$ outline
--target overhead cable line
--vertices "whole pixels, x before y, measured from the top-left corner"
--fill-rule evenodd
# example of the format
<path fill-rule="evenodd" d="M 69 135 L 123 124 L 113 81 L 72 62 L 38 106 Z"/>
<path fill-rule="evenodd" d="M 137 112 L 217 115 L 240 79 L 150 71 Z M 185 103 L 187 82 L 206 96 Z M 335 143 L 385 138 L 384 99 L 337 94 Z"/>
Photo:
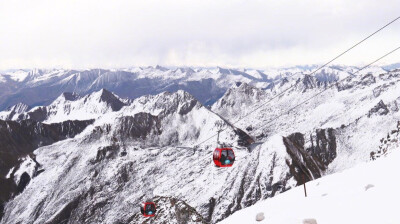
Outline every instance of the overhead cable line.
<path fill-rule="evenodd" d="M 354 48 L 367 40 L 376 34 L 390 25 L 396 21 L 400 19 L 400 16 L 399 16 L 385 25 L 380 28 L 360 41 L 341 53 L 332 59 L 330 61 L 319 67 L 312 72 L 307 75 L 311 75 L 315 74 L 315 73 L 328 65 Z M 251 111 L 246 114 L 242 117 L 236 121 L 231 124 L 235 124 L 237 123 L 246 117 L 263 107 L 276 98 L 282 95 L 295 86 L 290 86 L 290 87 L 281 92 L 263 104 L 257 107 Z M 285 78 L 287 78 L 292 76 L 297 73 L 293 73 L 293 74 Z"/>
<path fill-rule="evenodd" d="M 287 113 L 288 113 L 292 110 L 314 98 L 320 95 L 329 89 L 336 85 L 337 85 L 350 77 L 350 76 L 347 77 L 334 83 L 327 87 L 323 90 L 319 92 L 311 97 L 305 100 L 291 108 L 284 113 L 282 113 L 279 115 L 275 117 L 262 126 L 261 127 L 261 128 L 268 124 Z M 355 72 L 354 73 L 350 73 L 350 75 L 354 75 L 359 72 L 363 70 L 373 64 L 377 62 L 391 54 L 400 49 L 400 47 L 398 47 L 393 50 L 389 52 L 377 59 L 372 62 L 361 68 Z M 196 148 L 198 146 L 209 140 L 217 135 L 216 133 L 215 135 L 214 135 L 195 145 Z M 222 132 L 228 129 L 226 128 L 221 130 L 221 132 Z M 243 116 L 241 119 L 244 118 Z M 237 122 L 236 120 L 235 124 Z M 253 112 L 255 111 L 254 109 Z"/>
<path fill-rule="evenodd" d="M 309 74 L 307 75 L 312 75 L 334 61 L 348 52 L 354 48 L 367 40 L 393 23 L 400 19 L 400 16 L 393 20 L 383 26 L 363 39 L 352 46 L 338 55 Z M 233 125 L 244 119 L 246 117 L 263 107 L 269 103 L 273 100 L 282 95 L 294 87 L 294 85 L 293 85 L 288 88 L 273 97 L 266 102 L 257 107 L 240 118 L 236 121 L 231 124 Z M 195 147 L 197 147 L 205 142 L 218 135 L 218 133 L 213 135 L 201 142 L 195 145 Z M 297 73 L 293 73 L 291 76 L 285 77 L 287 78 L 292 76 Z M 221 132 L 225 131 L 227 129 L 223 129 Z"/>
<path fill-rule="evenodd" d="M 352 76 L 368 67 L 373 64 L 377 62 L 391 54 L 400 49 L 400 47 L 398 47 L 393 50 L 389 52 L 377 59 L 353 73 L 350 73 L 350 75 L 343 79 L 335 82 L 327 87 L 323 90 L 314 95 L 298 104 L 286 111 L 286 112 L 279 115 L 275 117 L 259 128 L 258 129 L 262 128 L 273 121 L 282 116 L 288 113 L 299 106 L 303 104 L 320 95 L 329 89 L 341 83 Z"/>

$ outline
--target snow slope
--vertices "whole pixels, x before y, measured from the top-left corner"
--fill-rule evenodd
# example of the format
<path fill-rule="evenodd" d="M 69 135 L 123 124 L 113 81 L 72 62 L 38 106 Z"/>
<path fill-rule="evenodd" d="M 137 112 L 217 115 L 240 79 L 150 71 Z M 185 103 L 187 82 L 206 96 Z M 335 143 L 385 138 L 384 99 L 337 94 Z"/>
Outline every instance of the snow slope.
<path fill-rule="evenodd" d="M 395 151 L 375 161 L 360 164 L 353 168 L 306 183 L 308 197 L 304 197 L 303 186 L 299 186 L 265 201 L 261 201 L 251 207 L 241 210 L 219 223 L 224 224 L 249 224 L 253 223 L 284 224 L 288 223 L 295 224 L 301 224 L 304 219 L 315 218 L 318 224 L 352 224 L 356 223 L 369 224 L 383 223 L 388 224 L 395 224 L 400 223 L 400 215 L 398 211 L 398 203 L 400 199 L 400 182 L 399 178 L 395 178 L 400 167 L 400 147 L 397 147 Z M 265 219 L 260 222 L 255 221 L 256 214 L 264 212 Z"/>

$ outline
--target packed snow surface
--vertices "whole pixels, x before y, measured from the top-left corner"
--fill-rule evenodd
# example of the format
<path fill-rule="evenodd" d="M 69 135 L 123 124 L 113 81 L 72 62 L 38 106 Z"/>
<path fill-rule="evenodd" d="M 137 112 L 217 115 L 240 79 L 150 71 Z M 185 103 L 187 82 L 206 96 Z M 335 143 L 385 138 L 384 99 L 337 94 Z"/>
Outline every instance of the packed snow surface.
<path fill-rule="evenodd" d="M 375 161 L 360 164 L 353 168 L 306 183 L 308 197 L 304 196 L 303 186 L 299 186 L 277 196 L 273 198 L 262 201 L 252 206 L 237 212 L 220 223 L 223 224 L 249 224 L 253 223 L 278 224 L 301 224 L 303 220 L 312 218 L 316 220 L 318 224 L 354 224 L 358 223 L 367 224 L 375 224 L 379 223 L 392 224 L 396 224 L 400 223 L 400 218 L 398 202 L 400 201 L 400 182 L 399 178 L 394 178 L 400 168 L 400 148 L 387 156 Z M 256 215 L 261 212 L 264 212 L 265 218 L 262 222 L 256 222 Z"/>

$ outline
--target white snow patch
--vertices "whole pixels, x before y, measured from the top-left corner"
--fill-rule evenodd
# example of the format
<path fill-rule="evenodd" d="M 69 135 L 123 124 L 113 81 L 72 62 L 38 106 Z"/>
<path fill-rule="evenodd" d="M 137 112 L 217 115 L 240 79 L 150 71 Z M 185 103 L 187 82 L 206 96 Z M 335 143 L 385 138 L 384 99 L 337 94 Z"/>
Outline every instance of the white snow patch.
<path fill-rule="evenodd" d="M 400 170 L 400 149 L 383 158 L 372 162 L 360 164 L 353 168 L 345 171 L 326 176 L 306 184 L 308 197 L 304 198 L 303 186 L 297 187 L 273 198 L 261 201 L 252 206 L 235 213 L 219 223 L 224 224 L 229 224 L 256 223 L 253 218 L 261 211 L 265 213 L 265 219 L 262 223 L 270 224 L 293 223 L 301 223 L 302 220 L 312 217 L 317 220 L 319 224 L 335 224 L 340 223 L 349 224 L 358 223 L 369 224 L 384 223 L 393 224 L 400 223 L 400 218 L 397 203 L 400 199 L 400 182 L 399 178 L 395 178 L 397 170 Z M 366 186 L 374 185 L 367 190 L 365 190 Z"/>

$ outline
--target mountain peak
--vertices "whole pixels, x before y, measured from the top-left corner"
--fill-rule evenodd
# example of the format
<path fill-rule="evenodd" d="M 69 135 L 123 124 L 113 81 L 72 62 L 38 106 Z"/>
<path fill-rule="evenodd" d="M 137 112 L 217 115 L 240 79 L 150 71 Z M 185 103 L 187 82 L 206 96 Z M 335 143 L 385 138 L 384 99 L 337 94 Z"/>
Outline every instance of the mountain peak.
<path fill-rule="evenodd" d="M 226 69 L 221 67 L 217 67 L 217 72 L 223 74 L 230 74 L 231 73 L 230 69 Z"/>
<path fill-rule="evenodd" d="M 121 109 L 125 104 L 116 96 L 111 92 L 103 88 L 99 91 L 94 93 L 89 95 L 88 98 L 91 95 L 95 98 L 94 99 L 99 101 L 100 102 L 104 102 L 108 105 L 110 106 L 113 111 L 117 111 Z"/>

